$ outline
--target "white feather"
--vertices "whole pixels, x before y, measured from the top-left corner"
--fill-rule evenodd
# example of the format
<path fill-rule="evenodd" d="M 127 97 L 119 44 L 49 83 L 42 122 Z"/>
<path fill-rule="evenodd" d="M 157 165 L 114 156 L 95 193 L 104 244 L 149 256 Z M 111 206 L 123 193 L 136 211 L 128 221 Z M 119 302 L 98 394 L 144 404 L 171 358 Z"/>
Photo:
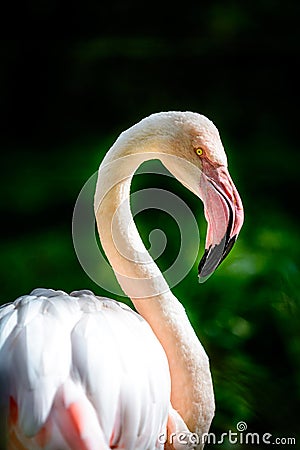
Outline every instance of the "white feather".
<path fill-rule="evenodd" d="M 165 353 L 148 324 L 137 314 L 128 307 L 115 301 L 98 297 L 87 291 L 75 292 L 70 295 L 60 291 L 37 289 L 29 295 L 22 297 L 1 310 L 0 328 L 1 332 L 0 361 L 0 372 L 9 376 L 8 394 L 14 397 L 18 405 L 19 413 L 19 426 L 25 436 L 30 437 L 35 435 L 47 421 L 54 406 L 63 401 L 66 408 L 78 400 L 90 420 L 86 428 L 87 438 L 91 449 L 96 448 L 93 436 L 100 436 L 106 446 L 117 445 L 121 448 L 136 450 L 155 449 L 157 436 L 166 425 L 169 410 L 170 388 L 169 369 Z"/>

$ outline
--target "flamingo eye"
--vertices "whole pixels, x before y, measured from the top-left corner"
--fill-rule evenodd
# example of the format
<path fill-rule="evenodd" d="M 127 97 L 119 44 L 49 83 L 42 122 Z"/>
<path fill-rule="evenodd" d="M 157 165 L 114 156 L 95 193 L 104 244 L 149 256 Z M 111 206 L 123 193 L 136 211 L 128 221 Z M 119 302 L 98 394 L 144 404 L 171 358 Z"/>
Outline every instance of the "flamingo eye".
<path fill-rule="evenodd" d="M 202 156 L 203 154 L 203 149 L 199 147 L 200 148 L 196 148 L 195 151 L 198 156 Z"/>

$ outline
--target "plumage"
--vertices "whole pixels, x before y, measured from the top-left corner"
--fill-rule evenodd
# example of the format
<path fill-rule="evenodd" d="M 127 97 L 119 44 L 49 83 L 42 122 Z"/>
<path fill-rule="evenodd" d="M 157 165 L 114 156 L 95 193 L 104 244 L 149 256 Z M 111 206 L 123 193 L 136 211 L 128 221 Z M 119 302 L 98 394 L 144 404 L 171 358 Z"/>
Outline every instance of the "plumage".
<path fill-rule="evenodd" d="M 1 336 L 9 335 L 0 349 L 1 369 L 11 376 L 7 392 L 18 404 L 18 430 L 22 430 L 28 437 L 35 436 L 45 423 L 55 423 L 64 439 L 70 444 L 73 438 L 67 436 L 58 424 L 64 423 L 66 428 L 70 427 L 70 406 L 78 404 L 82 413 L 81 440 L 87 434 L 92 441 L 85 444 L 87 449 L 99 448 L 97 443 L 102 440 L 112 446 L 129 449 L 156 449 L 153 443 L 167 422 L 170 394 L 170 377 L 166 355 L 146 321 L 128 307 L 113 300 L 97 297 L 93 293 L 85 291 L 68 294 L 59 291 L 36 289 L 28 296 L 22 297 L 1 310 Z M 31 437 L 30 448 L 40 448 L 35 443 L 36 439 Z M 57 448 L 50 441 L 45 449 Z M 67 311 L 68 321 L 64 320 Z M 57 412 L 52 406 L 57 405 Z"/>
<path fill-rule="evenodd" d="M 138 313 L 122 303 L 95 295 L 89 291 L 75 291 L 69 295 L 64 292 L 50 289 L 37 289 L 0 309 L 0 401 L 7 408 L 9 449 L 56 450 L 98 450 L 121 449 L 127 450 L 202 449 L 205 442 L 200 438 L 208 432 L 214 413 L 214 395 L 208 357 L 193 329 L 183 307 L 173 294 L 159 269 L 145 248 L 133 220 L 130 207 L 130 188 L 132 177 L 141 163 L 150 159 L 159 159 L 176 178 L 203 201 L 208 227 L 205 253 L 199 265 L 199 276 L 202 281 L 209 277 L 231 250 L 243 223 L 243 207 L 237 191 L 228 173 L 226 157 L 217 128 L 206 117 L 190 112 L 170 112 L 151 115 L 121 134 L 104 158 L 99 168 L 94 205 L 95 215 L 101 243 L 121 287 L 132 301 Z M 190 439 L 191 434 L 199 437 L 197 445 Z"/>

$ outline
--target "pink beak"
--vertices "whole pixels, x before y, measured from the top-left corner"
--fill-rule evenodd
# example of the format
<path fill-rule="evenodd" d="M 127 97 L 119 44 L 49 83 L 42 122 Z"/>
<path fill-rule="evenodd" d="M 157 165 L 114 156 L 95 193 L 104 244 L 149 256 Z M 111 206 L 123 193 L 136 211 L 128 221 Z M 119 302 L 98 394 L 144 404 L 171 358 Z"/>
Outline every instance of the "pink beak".
<path fill-rule="evenodd" d="M 214 271 L 230 252 L 236 240 L 243 223 L 244 216 L 242 203 L 239 194 L 232 181 L 226 166 L 214 166 L 204 158 L 203 160 L 202 172 L 200 184 L 200 191 L 205 210 L 205 216 L 208 223 L 205 252 L 198 266 L 199 276 L 199 281 L 204 282 Z"/>

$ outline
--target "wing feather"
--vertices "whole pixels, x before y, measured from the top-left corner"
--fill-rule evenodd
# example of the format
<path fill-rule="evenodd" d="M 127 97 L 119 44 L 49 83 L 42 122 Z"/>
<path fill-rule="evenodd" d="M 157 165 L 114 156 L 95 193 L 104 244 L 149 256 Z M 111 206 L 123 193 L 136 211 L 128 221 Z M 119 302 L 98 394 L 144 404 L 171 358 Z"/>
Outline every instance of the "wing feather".
<path fill-rule="evenodd" d="M 58 391 L 55 399 L 52 418 L 72 450 L 93 450 L 97 449 L 106 450 L 110 450 L 107 445 L 97 418 L 96 412 L 86 395 L 84 391 L 80 385 L 68 379 Z"/>
<path fill-rule="evenodd" d="M 67 331 L 57 317 L 53 314 L 44 314 L 43 308 L 47 302 L 46 298 L 37 299 L 34 295 L 17 299 L 14 312 L 9 312 L 12 317 L 6 323 L 6 329 L 3 334 L 7 336 L 1 348 L 1 365 L 10 380 L 10 392 L 17 402 L 19 411 L 19 422 L 26 435 L 31 436 L 35 434 L 45 421 L 50 411 L 56 391 L 62 382 L 68 377 L 71 363 L 71 344 Z"/>
<path fill-rule="evenodd" d="M 168 364 L 164 351 L 147 323 L 127 306 L 112 300 L 96 297 L 89 291 L 79 291 L 68 295 L 61 291 L 37 289 L 28 296 L 21 297 L 11 304 L 0 310 L 0 376 L 9 379 L 6 392 L 13 397 L 18 406 L 18 425 L 27 438 L 38 434 L 44 425 L 47 429 L 49 424 L 66 443 L 65 448 L 74 448 L 76 441 L 80 450 L 99 450 L 95 440 L 105 450 L 110 448 L 125 448 L 129 450 L 149 450 L 162 449 L 157 442 L 158 433 L 166 428 L 170 396 L 170 380 Z M 75 423 L 78 418 L 77 429 Z"/>

